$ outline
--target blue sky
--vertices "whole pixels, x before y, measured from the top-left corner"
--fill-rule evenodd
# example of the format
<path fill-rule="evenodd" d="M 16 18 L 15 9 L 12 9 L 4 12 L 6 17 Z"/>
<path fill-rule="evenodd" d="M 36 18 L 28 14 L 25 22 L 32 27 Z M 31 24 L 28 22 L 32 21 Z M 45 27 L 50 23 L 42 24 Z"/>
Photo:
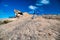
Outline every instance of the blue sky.
<path fill-rule="evenodd" d="M 10 16 L 15 16 L 14 13 L 14 9 L 21 10 L 19 11 L 26 12 L 33 13 L 33 9 L 36 10 L 37 15 L 38 14 L 58 14 L 56 13 L 60 14 L 60 0 L 0 0 L 0 18 L 6 18 Z"/>

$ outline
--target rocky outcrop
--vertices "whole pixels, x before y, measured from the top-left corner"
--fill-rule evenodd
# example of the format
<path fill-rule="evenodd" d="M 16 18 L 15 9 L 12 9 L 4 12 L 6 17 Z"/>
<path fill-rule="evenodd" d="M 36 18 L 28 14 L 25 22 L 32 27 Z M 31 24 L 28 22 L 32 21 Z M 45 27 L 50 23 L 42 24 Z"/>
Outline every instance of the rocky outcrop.
<path fill-rule="evenodd" d="M 20 11 L 15 9 L 14 8 L 14 12 L 16 16 L 17 17 L 18 17 L 24 14 Z"/>
<path fill-rule="evenodd" d="M 60 20 L 60 15 L 44 15 L 41 17 L 48 19 L 55 19 Z"/>
<path fill-rule="evenodd" d="M 18 19 L 10 23 L 3 25 L 0 26 L 0 40 L 60 40 L 60 35 L 59 37 L 60 33 L 60 21 L 53 19 L 55 20 L 51 19 L 47 19 L 41 16 L 36 16 L 36 18 L 32 19 L 31 20 L 32 15 L 30 15 L 25 12 L 24 15 L 25 16 L 22 16 Z"/>

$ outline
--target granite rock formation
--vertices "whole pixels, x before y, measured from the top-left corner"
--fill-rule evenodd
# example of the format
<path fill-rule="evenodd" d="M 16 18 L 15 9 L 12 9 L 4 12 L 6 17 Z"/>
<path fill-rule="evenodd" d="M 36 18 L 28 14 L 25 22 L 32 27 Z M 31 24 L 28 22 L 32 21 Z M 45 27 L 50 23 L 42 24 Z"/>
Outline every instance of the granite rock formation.
<path fill-rule="evenodd" d="M 31 20 L 32 15 L 30 15 L 25 12 L 24 15 L 19 17 L 19 20 L 18 18 L 14 21 L 4 25 L 0 25 L 0 40 L 60 40 L 60 20 L 52 19 L 46 19 L 46 16 L 45 18 L 42 16 L 36 16 L 36 18 L 32 19 Z M 52 14 L 52 16 L 53 16 L 53 15 Z"/>

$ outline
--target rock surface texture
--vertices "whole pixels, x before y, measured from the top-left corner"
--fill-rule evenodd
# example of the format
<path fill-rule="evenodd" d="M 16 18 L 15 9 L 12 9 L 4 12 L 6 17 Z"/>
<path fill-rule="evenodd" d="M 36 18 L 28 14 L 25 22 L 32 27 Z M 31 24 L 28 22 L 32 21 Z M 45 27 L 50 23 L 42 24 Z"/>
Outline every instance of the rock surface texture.
<path fill-rule="evenodd" d="M 37 16 L 33 19 L 31 19 L 32 15 L 30 15 L 26 13 L 27 14 L 25 14 L 22 16 L 21 16 L 14 21 L 10 23 L 4 25 L 0 25 L 0 40 L 60 40 L 60 20 L 52 19 L 47 19 L 41 16 Z"/>

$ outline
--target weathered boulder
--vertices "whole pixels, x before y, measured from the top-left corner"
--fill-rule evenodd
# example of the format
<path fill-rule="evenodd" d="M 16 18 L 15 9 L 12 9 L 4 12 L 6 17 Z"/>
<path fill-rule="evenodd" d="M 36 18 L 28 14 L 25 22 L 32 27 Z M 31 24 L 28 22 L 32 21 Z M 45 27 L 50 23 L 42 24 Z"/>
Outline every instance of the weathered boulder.
<path fill-rule="evenodd" d="M 16 21 L 3 25 L 0 26 L 0 40 L 60 40 L 60 21 L 56 20 L 43 18 L 42 16 L 37 16 L 36 18 L 32 19 L 31 19 L 29 14 L 25 13 L 23 17 L 16 20 Z"/>
<path fill-rule="evenodd" d="M 15 9 L 14 8 L 14 12 L 16 16 L 17 17 L 19 17 L 24 14 L 20 11 Z"/>

